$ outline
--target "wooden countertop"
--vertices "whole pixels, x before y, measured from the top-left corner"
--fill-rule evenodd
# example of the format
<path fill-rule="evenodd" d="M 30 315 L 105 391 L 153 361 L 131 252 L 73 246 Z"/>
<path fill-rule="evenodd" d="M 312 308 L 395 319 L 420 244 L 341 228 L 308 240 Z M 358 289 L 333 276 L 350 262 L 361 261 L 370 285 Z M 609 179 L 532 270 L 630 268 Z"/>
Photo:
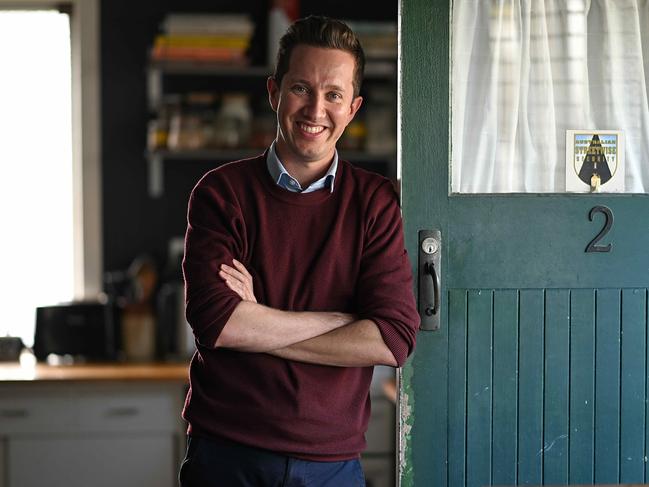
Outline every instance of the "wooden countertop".
<path fill-rule="evenodd" d="M 117 363 L 58 365 L 6 363 L 0 362 L 0 383 L 50 382 L 81 381 L 159 381 L 188 382 L 188 363 Z"/>

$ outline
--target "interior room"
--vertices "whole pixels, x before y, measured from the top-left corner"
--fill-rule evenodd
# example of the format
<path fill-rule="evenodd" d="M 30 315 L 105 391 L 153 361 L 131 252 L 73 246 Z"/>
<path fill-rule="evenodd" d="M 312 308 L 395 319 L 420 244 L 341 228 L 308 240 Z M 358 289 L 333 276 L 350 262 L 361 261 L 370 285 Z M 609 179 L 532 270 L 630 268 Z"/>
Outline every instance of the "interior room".
<path fill-rule="evenodd" d="M 35 244 L 20 243 L 21 236 L 5 246 L 7 272 L 22 276 L 2 287 L 7 311 L 0 328 L 0 487 L 65 486 L 114 486 L 163 487 L 177 485 L 178 468 L 185 453 L 186 425 L 180 416 L 187 390 L 188 364 L 196 346 L 185 318 L 181 265 L 189 194 L 202 175 L 220 164 L 261 154 L 275 137 L 276 121 L 267 99 L 266 78 L 272 74 L 278 38 L 291 20 L 312 14 L 332 16 L 349 22 L 360 35 L 367 53 L 362 109 L 337 146 L 341 158 L 387 177 L 398 189 L 397 150 L 397 1 L 374 1 L 371 8 L 360 2 L 338 1 L 176 0 L 127 2 L 123 0 L 74 0 L 70 2 L 0 1 L 0 62 L 26 73 L 0 82 L 0 104 L 14 109 L 9 118 L 0 113 L 0 123 L 16 142 L 0 153 L 0 159 L 20 161 L 2 200 L 2 225 L 25 237 L 36 225 Z M 396 402 L 394 368 L 377 366 L 371 386 L 372 412 L 362 461 L 368 487 L 395 486 Z M 226 46 L 209 44 L 217 31 L 231 36 Z M 26 197 L 39 203 L 23 211 L 14 203 Z M 18 114 L 26 108 L 33 125 L 27 125 Z M 183 37 L 200 38 L 195 46 L 184 43 Z M 25 264 L 28 255 L 40 255 L 32 264 Z M 38 180 L 30 193 L 27 178 Z"/>
<path fill-rule="evenodd" d="M 181 474 L 222 455 L 201 455 L 222 436 L 245 433 L 275 444 L 285 465 L 354 465 L 345 472 L 372 487 L 596 485 L 647 485 L 649 478 L 649 229 L 645 223 L 649 208 L 649 3 L 643 0 L 398 0 L 372 2 L 292 0 L 141 0 L 0 0 L 0 225 L 0 270 L 0 487 L 174 486 Z M 305 45 L 292 52 L 301 62 L 287 65 L 289 84 L 271 78 L 278 39 L 292 19 L 313 14 L 345 19 L 364 44 L 367 64 L 359 92 L 353 52 Z M 267 306 L 262 317 L 282 317 L 273 323 L 237 313 L 288 296 L 303 307 Z M 257 244 L 263 272 L 238 268 L 233 259 Z M 284 161 L 293 169 L 320 163 L 304 182 L 294 178 L 270 148 L 291 149 Z M 213 434 L 187 439 L 183 408 Z M 306 114 L 326 105 L 331 125 Z M 201 285 L 183 284 L 182 259 L 186 275 L 202 276 Z M 345 195 L 347 206 L 323 205 Z M 215 254 L 228 256 L 234 267 L 224 267 Z M 245 204 L 256 218 L 242 217 Z"/>

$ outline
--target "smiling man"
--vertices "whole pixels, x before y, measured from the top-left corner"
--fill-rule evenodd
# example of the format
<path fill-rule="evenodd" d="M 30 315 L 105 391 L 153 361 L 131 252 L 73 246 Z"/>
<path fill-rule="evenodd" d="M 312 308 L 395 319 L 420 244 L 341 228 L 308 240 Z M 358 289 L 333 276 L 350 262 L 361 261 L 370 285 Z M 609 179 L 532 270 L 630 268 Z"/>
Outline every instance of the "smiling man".
<path fill-rule="evenodd" d="M 197 350 L 190 367 L 190 388 L 182 416 L 189 422 L 187 455 L 179 473 L 182 486 L 364 486 L 359 459 L 370 414 L 369 388 L 374 364 L 401 366 L 413 349 L 419 321 L 412 292 L 412 275 L 404 246 L 399 204 L 389 180 L 355 167 L 338 157 L 336 143 L 361 106 L 360 88 L 365 64 L 362 48 L 354 33 L 342 22 L 322 17 L 308 17 L 293 24 L 281 40 L 275 72 L 267 83 L 270 104 L 277 115 L 277 137 L 269 149 L 260 157 L 231 163 L 207 173 L 195 187 L 190 198 L 183 270 L 186 284 L 187 317 L 196 337 Z"/>

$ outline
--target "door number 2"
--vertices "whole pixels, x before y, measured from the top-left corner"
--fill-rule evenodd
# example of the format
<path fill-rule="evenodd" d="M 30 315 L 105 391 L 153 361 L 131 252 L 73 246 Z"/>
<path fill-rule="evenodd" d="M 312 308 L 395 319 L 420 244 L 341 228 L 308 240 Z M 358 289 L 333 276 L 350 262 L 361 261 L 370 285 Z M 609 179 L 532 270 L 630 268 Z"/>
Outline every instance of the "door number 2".
<path fill-rule="evenodd" d="M 587 253 L 594 252 L 610 252 L 612 247 L 611 243 L 604 245 L 598 245 L 598 243 L 610 230 L 613 224 L 614 218 L 611 209 L 605 206 L 594 206 L 589 213 L 589 220 L 592 221 L 595 213 L 602 213 L 605 217 L 604 227 L 600 231 L 593 240 L 590 241 L 585 250 Z"/>

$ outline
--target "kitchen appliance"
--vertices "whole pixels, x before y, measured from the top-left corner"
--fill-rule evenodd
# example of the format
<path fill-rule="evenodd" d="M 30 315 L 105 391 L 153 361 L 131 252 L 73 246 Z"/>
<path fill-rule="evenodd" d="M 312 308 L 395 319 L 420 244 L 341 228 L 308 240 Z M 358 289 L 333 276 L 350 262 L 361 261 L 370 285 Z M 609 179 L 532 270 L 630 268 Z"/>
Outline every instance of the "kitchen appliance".
<path fill-rule="evenodd" d="M 2 336 L 0 339 L 0 362 L 11 361 L 18 361 L 21 353 L 24 348 L 24 345 L 21 338 L 17 337 L 7 336 Z"/>
<path fill-rule="evenodd" d="M 36 323 L 34 343 L 34 354 L 38 360 L 46 360 L 50 354 L 71 356 L 76 359 L 84 360 L 105 361 L 116 360 L 119 347 L 120 328 L 119 323 L 119 314 L 114 304 L 84 301 L 67 303 L 50 306 L 38 307 L 36 311 Z"/>

